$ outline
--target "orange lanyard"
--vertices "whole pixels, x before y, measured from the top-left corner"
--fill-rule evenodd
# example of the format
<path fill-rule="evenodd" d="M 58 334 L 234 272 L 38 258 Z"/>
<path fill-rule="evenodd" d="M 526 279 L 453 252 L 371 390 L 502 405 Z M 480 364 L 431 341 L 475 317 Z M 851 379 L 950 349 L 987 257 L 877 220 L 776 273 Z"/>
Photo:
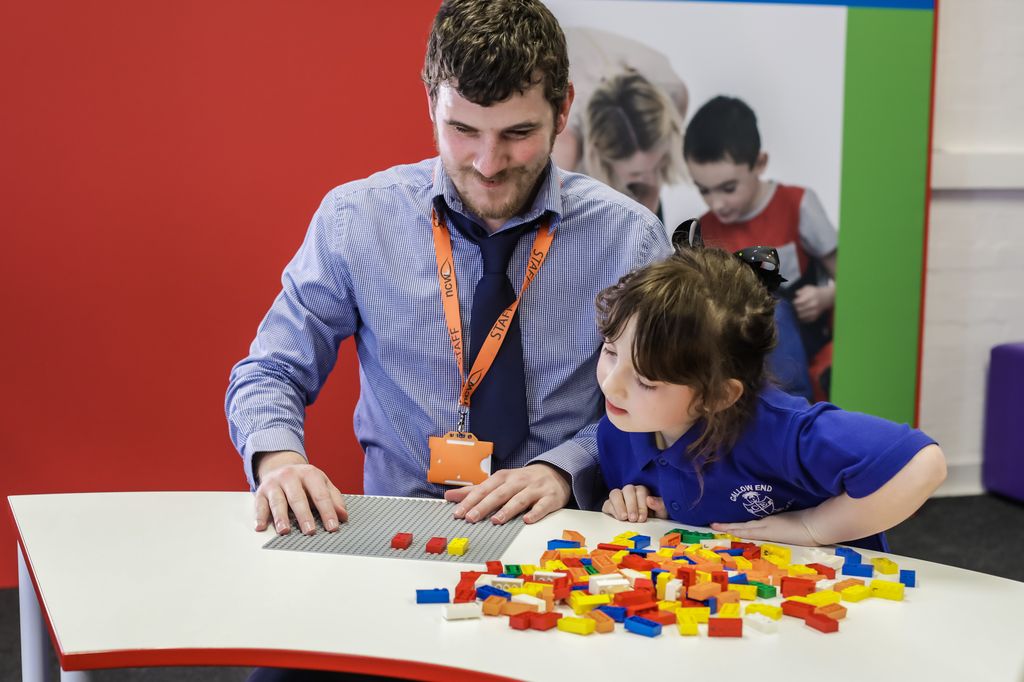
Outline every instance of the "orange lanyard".
<path fill-rule="evenodd" d="M 482 346 L 467 377 L 464 366 L 462 327 L 457 285 L 449 230 L 436 211 L 432 209 L 432 226 L 440 289 L 445 317 L 462 384 L 459 401 L 460 406 L 468 410 L 472 395 L 490 368 L 507 334 L 510 323 L 524 294 L 545 260 L 554 236 L 549 219 L 544 222 L 538 230 L 527 266 L 519 296 L 498 316 Z M 463 429 L 464 411 L 460 418 L 459 432 Z"/>

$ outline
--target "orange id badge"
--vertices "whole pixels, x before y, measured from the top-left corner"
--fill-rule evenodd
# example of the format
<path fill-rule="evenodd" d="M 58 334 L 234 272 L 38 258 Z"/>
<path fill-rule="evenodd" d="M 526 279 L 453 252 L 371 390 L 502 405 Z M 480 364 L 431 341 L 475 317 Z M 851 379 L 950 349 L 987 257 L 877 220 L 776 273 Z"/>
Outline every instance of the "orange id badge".
<path fill-rule="evenodd" d="M 481 483 L 489 477 L 493 443 L 479 440 L 470 432 L 450 431 L 442 437 L 434 436 L 429 437 L 430 463 L 427 475 L 427 481 L 438 484 L 462 486 Z"/>

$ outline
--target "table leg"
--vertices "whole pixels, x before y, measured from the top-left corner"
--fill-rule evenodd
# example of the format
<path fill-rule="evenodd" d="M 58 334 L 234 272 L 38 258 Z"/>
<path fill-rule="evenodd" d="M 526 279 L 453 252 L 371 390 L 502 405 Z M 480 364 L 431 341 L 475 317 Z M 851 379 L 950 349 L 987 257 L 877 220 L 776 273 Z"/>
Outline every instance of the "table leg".
<path fill-rule="evenodd" d="M 51 679 L 48 642 L 48 634 L 42 618 L 40 607 L 20 545 L 18 551 L 19 596 L 22 674 L 22 682 L 47 682 Z"/>

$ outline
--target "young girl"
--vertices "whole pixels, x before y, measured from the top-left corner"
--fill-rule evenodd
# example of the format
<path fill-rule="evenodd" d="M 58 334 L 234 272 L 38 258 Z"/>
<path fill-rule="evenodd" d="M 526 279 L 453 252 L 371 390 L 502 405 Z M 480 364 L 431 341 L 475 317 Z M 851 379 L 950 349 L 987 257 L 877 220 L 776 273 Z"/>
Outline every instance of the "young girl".
<path fill-rule="evenodd" d="M 743 257 L 712 248 L 685 249 L 625 277 L 597 297 L 598 325 L 605 340 L 596 374 L 606 400 L 606 414 L 597 431 L 600 463 L 610 494 L 602 510 L 622 521 L 644 522 L 649 514 L 750 539 L 805 545 L 844 543 L 886 551 L 883 532 L 912 515 L 945 478 L 944 456 L 935 442 L 921 431 L 869 415 L 844 411 L 829 403 L 810 404 L 770 386 L 764 363 L 777 338 L 773 318 L 774 300 L 759 273 L 778 273 L 775 250 L 758 248 L 763 257 Z"/>

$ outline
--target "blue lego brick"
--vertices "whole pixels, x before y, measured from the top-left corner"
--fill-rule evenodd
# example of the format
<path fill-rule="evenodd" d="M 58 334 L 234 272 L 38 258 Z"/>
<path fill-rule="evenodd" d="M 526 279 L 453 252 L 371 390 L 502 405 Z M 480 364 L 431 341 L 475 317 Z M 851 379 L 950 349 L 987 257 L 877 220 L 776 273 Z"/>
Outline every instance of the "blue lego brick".
<path fill-rule="evenodd" d="M 745 585 L 750 583 L 745 573 L 738 573 L 728 578 L 728 582 L 731 584 Z"/>
<path fill-rule="evenodd" d="M 899 582 L 903 584 L 907 587 L 916 587 L 916 570 L 899 570 Z"/>
<path fill-rule="evenodd" d="M 602 605 L 597 607 L 598 610 L 603 612 L 619 623 L 625 622 L 627 610 L 625 607 L 619 607 L 608 605 Z"/>
<path fill-rule="evenodd" d="M 742 556 L 744 550 L 741 548 L 732 548 L 728 549 L 720 549 L 712 550 L 716 553 L 721 554 L 725 554 L 731 556 Z"/>
<path fill-rule="evenodd" d="M 627 550 L 629 554 L 635 555 L 645 559 L 650 552 L 650 548 L 632 548 Z"/>
<path fill-rule="evenodd" d="M 663 573 L 667 573 L 669 572 L 663 569 L 658 569 L 656 568 L 651 570 L 651 579 L 654 585 L 657 585 L 658 579 L 659 574 Z"/>
<path fill-rule="evenodd" d="M 477 599 L 483 600 L 491 596 L 499 596 L 509 600 L 511 600 L 511 593 L 489 585 L 480 585 L 476 590 Z"/>
<path fill-rule="evenodd" d="M 710 597 L 704 601 L 705 606 L 709 607 L 711 616 L 717 613 L 718 600 L 714 597 Z"/>
<path fill-rule="evenodd" d="M 575 584 L 570 587 L 571 591 L 582 590 L 587 590 L 589 586 L 590 585 L 584 584 Z"/>
<path fill-rule="evenodd" d="M 860 553 L 852 549 L 845 547 L 835 547 L 835 554 L 844 557 L 847 563 L 862 564 L 864 559 Z"/>
<path fill-rule="evenodd" d="M 642 535 L 637 535 L 630 538 L 630 539 L 634 544 L 634 549 L 640 549 L 645 548 L 650 546 L 651 540 L 650 536 Z"/>
<path fill-rule="evenodd" d="M 416 602 L 419 604 L 434 603 L 450 603 L 450 597 L 449 590 L 445 588 L 439 589 L 420 589 L 416 590 Z"/>
<path fill-rule="evenodd" d="M 501 573 L 496 577 L 501 578 L 514 579 L 523 577 L 520 575 L 522 574 L 516 575 L 518 574 L 508 573 Z"/>
<path fill-rule="evenodd" d="M 573 541 L 557 539 L 548 540 L 547 547 L 548 550 L 566 549 L 575 548 L 580 548 L 581 546 L 578 541 Z"/>
<path fill-rule="evenodd" d="M 857 577 L 871 578 L 873 575 L 873 566 L 869 564 L 851 563 L 848 559 L 844 564 L 842 570 L 842 575 L 847 575 Z"/>
<path fill-rule="evenodd" d="M 592 559 L 588 557 L 583 557 L 579 558 L 580 563 L 584 566 L 588 566 L 592 565 Z"/>
<path fill-rule="evenodd" d="M 662 629 L 661 624 L 638 616 L 633 616 L 625 619 L 624 623 L 625 629 L 630 632 L 647 637 L 651 637 L 660 636 Z"/>

